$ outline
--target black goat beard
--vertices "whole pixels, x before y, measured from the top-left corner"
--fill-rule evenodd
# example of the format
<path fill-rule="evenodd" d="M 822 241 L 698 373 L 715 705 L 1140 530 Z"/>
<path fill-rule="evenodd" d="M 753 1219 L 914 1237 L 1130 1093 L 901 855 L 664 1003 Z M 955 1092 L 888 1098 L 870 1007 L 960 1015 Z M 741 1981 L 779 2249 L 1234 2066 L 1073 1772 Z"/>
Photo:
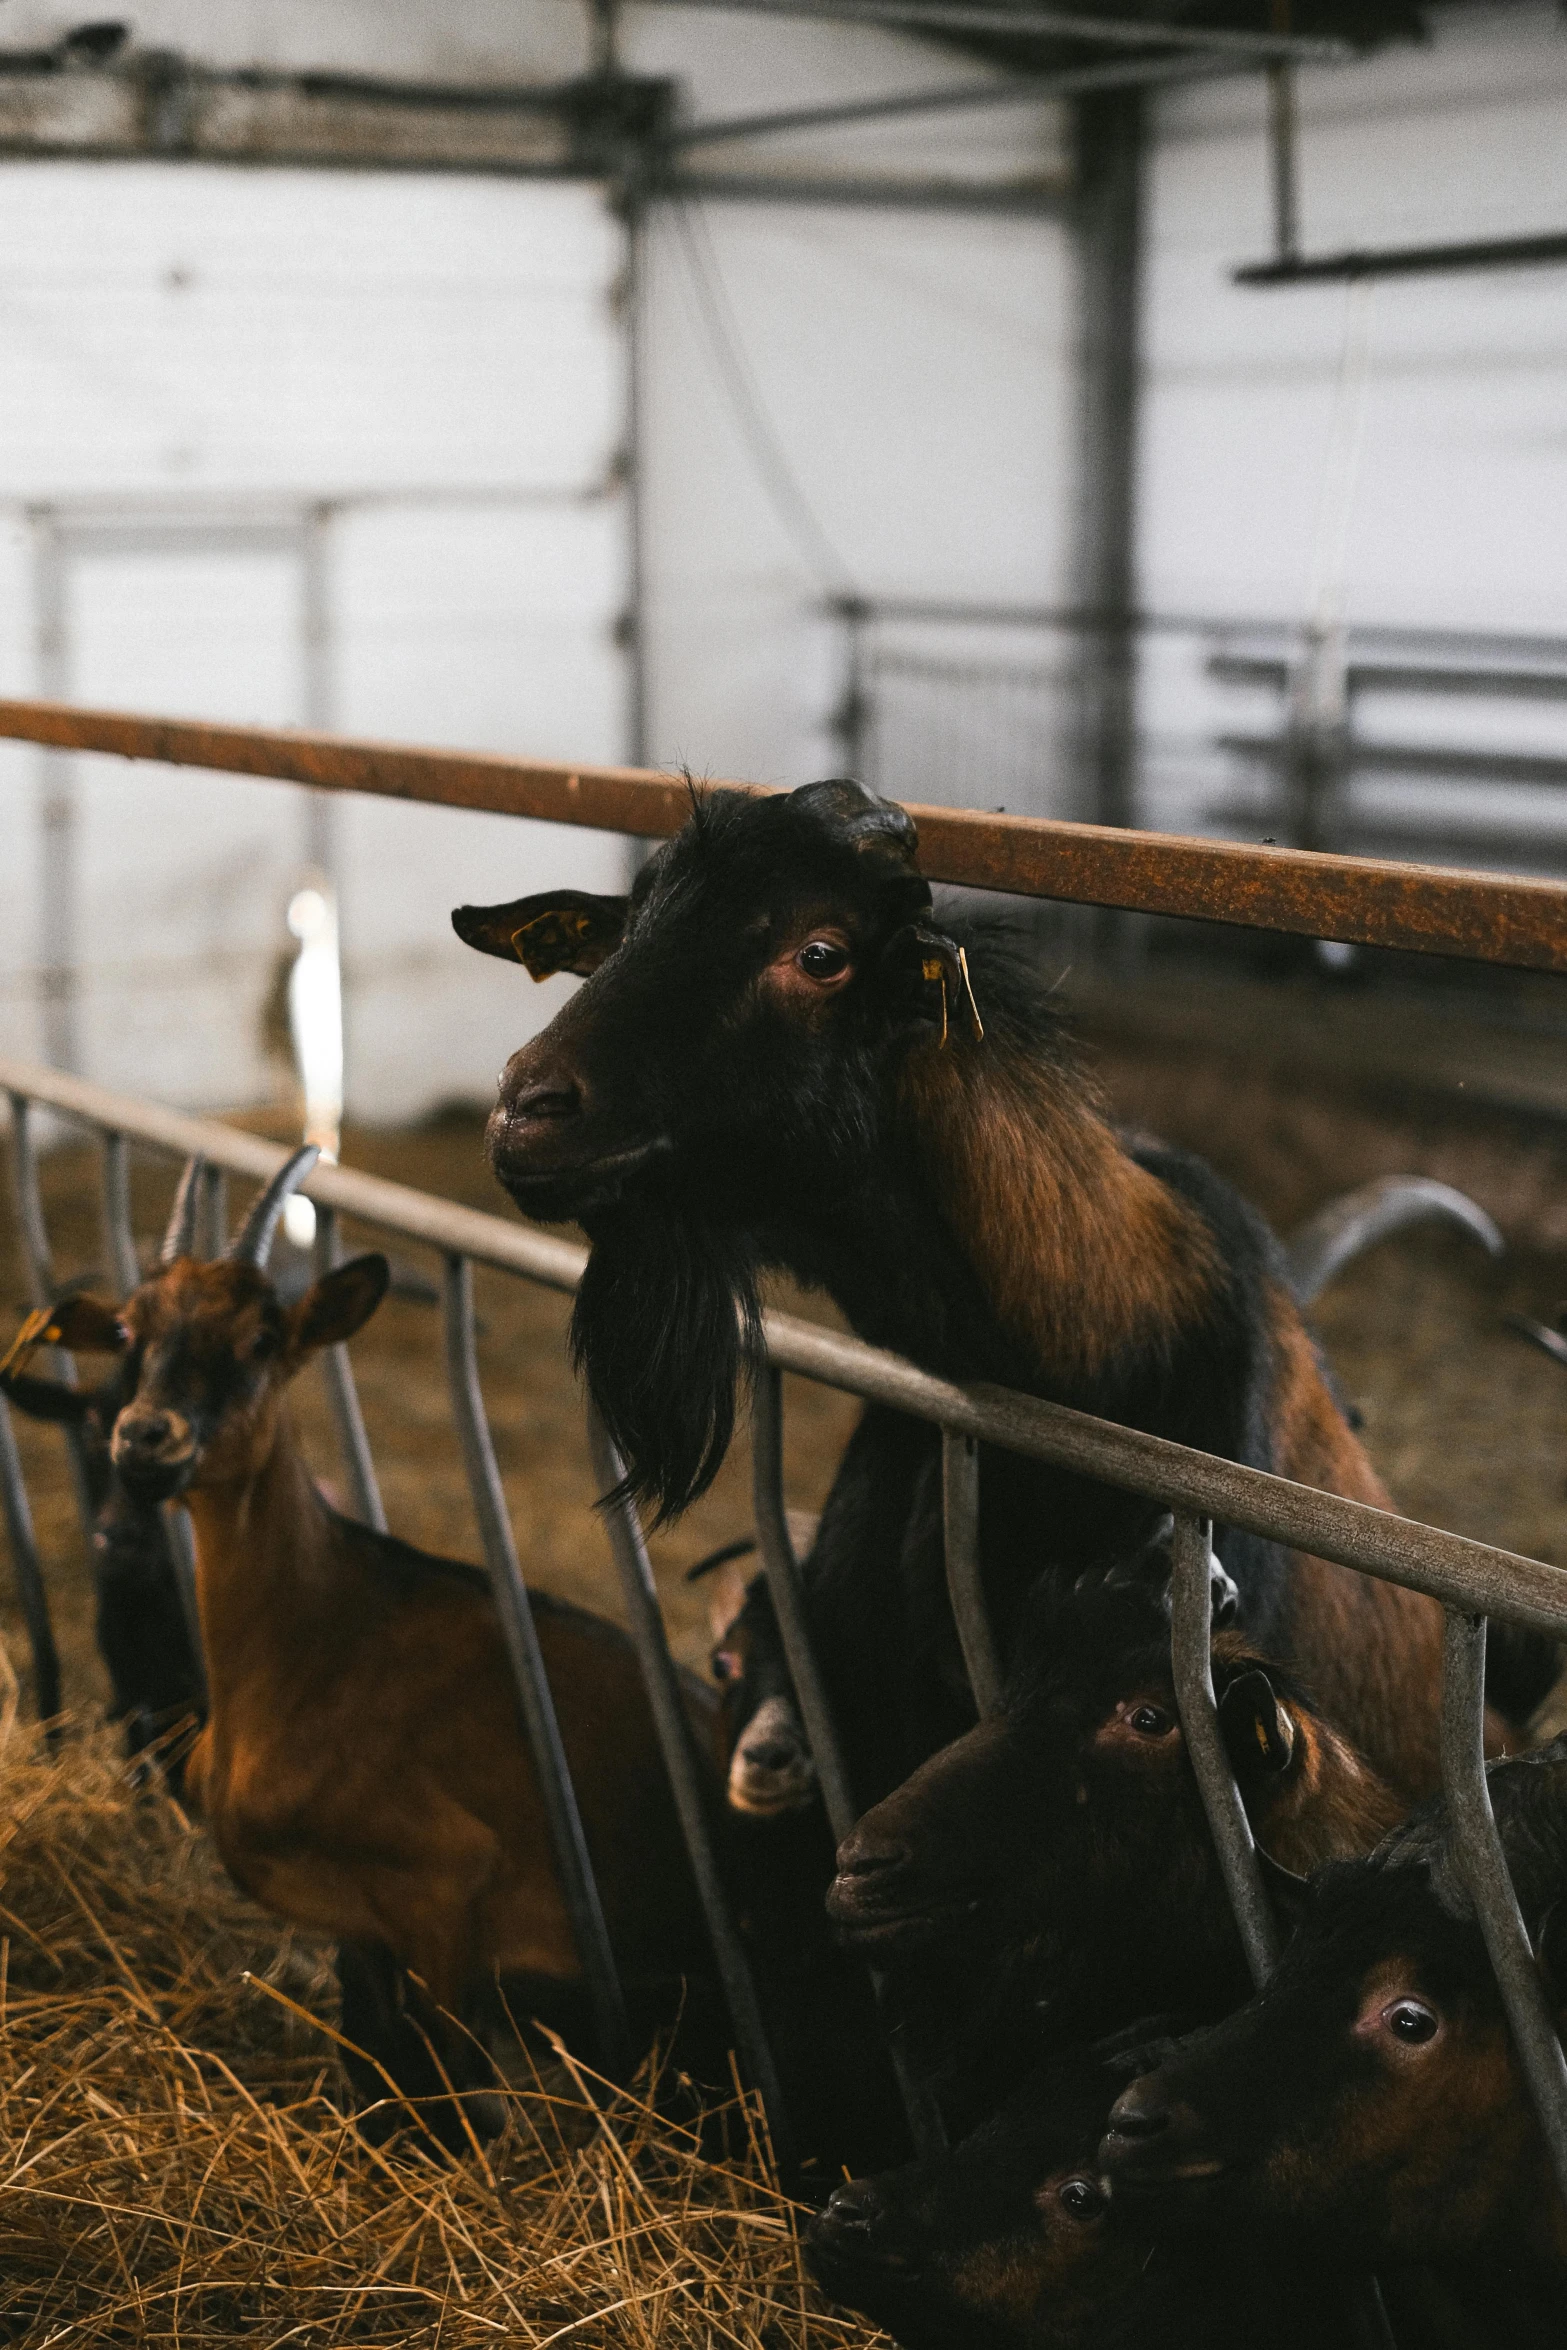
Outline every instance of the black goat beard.
<path fill-rule="evenodd" d="M 738 1389 L 747 1379 L 762 1342 L 755 1248 L 744 1233 L 678 1215 L 659 1200 L 623 1204 L 591 1220 L 592 1250 L 577 1293 L 571 1328 L 571 1355 L 626 1469 L 622 1482 L 607 1499 L 631 1498 L 653 1508 L 655 1526 L 677 1517 L 712 1484 L 732 1439 Z"/>

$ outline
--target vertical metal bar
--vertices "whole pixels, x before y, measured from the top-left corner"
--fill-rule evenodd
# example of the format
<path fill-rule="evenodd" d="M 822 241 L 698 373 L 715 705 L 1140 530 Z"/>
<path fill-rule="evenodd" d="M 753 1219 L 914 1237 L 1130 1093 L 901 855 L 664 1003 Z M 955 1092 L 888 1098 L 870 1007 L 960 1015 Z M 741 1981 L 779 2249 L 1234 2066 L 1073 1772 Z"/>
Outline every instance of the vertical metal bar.
<path fill-rule="evenodd" d="M 0 1395 L 0 1504 L 3 1508 L 18 1597 L 28 1632 L 39 1716 L 47 1723 L 62 1709 L 59 1660 L 20 1458 L 6 1400 Z"/>
<path fill-rule="evenodd" d="M 979 1554 L 979 1457 L 977 1441 L 965 1434 L 942 1429 L 943 1529 L 948 1593 L 977 1712 L 983 1720 L 1001 1711 L 1003 1680 L 984 1597 Z"/>
<path fill-rule="evenodd" d="M 1441 1735 L 1442 1774 L 1449 1814 L 1451 1851 L 1473 1903 L 1561 2195 L 1567 2198 L 1567 2065 L 1510 1875 L 1489 1796 L 1484 1757 L 1486 1618 L 1447 1610 L 1445 1630 Z"/>
<path fill-rule="evenodd" d="M 782 1490 L 782 1425 L 781 1374 L 771 1363 L 761 1363 L 756 1370 L 752 1414 L 754 1511 L 760 1552 L 801 1716 L 816 1764 L 827 1816 L 836 1843 L 850 1833 L 859 1815 L 829 1703 L 810 1641 L 799 1569 L 788 1532 Z"/>
<path fill-rule="evenodd" d="M 161 1515 L 164 1532 L 173 1566 L 176 1585 L 198 1679 L 198 1699 L 204 1711 L 207 1703 L 207 1685 L 198 1590 L 197 1563 L 193 1530 L 189 1514 L 177 1501 L 162 1504 Z"/>
<path fill-rule="evenodd" d="M 472 1264 L 458 1253 L 445 1259 L 444 1308 L 448 1384 L 492 1588 L 514 1673 L 524 1723 L 547 1812 L 562 1889 L 587 1984 L 606 2068 L 617 2069 L 628 2060 L 630 2039 L 623 1994 L 530 1605 L 513 1538 L 480 1388 L 475 1341 Z"/>
<path fill-rule="evenodd" d="M 125 1136 L 105 1129 L 101 1136 L 102 1216 L 104 1245 L 109 1276 L 119 1299 L 127 1298 L 139 1285 L 141 1276 L 135 1245 L 131 1213 L 128 1148 Z"/>
<path fill-rule="evenodd" d="M 1277 1955 L 1277 1931 L 1257 1862 L 1254 1840 L 1220 1731 L 1211 1667 L 1211 1522 L 1181 1513 L 1176 1516 L 1172 1564 L 1172 1657 L 1177 1700 L 1186 1742 L 1252 1978 L 1259 1987 L 1270 1973 Z"/>
<path fill-rule="evenodd" d="M 197 1253 L 209 1259 L 214 1259 L 222 1255 L 228 1241 L 227 1179 L 225 1169 L 207 1161 L 201 1166 L 196 1242 Z"/>
<path fill-rule="evenodd" d="M 825 1810 L 836 1843 L 842 1843 L 859 1816 L 831 1709 L 810 1638 L 802 1580 L 788 1529 L 783 1495 L 782 1376 L 775 1366 L 764 1361 L 756 1368 L 752 1415 L 754 1509 L 759 1547 L 795 1693 L 821 1785 Z M 901 2047 L 890 2033 L 886 2045 L 916 2150 L 921 2156 L 945 2150 L 946 2137 L 937 2101 L 909 2071 Z M 882 1976 L 873 1968 L 869 1974 L 878 2003 L 882 1995 Z"/>
<path fill-rule="evenodd" d="M 1278 1956 L 1278 1929 L 1257 1863 L 1256 1847 L 1219 1726 L 1212 1672 L 1212 1522 L 1177 1512 L 1172 1555 L 1172 1663 L 1183 1732 L 1253 1982 L 1260 1988 L 1271 1972 Z M 1345 2312 L 1360 2350 L 1397 2350 L 1377 2279 L 1367 2275 L 1347 2285 Z"/>
<path fill-rule="evenodd" d="M 18 1216 L 34 1306 L 43 1306 L 54 1302 L 55 1278 L 45 1218 L 43 1213 L 28 1098 L 11 1092 L 13 1173 Z M 69 1473 L 79 1519 L 90 1542 L 96 1519 L 92 1483 L 81 1428 L 65 1422 L 61 1430 L 65 1443 Z M 73 1357 L 62 1347 L 47 1350 L 64 1385 L 74 1389 L 77 1382 Z"/>
<path fill-rule="evenodd" d="M 387 1523 L 346 1344 L 327 1348 L 322 1358 L 322 1369 L 335 1422 L 344 1470 L 354 1501 L 356 1515 L 375 1530 L 385 1532 Z M 314 1248 L 315 1270 L 318 1278 L 332 1270 L 340 1260 L 336 1212 L 317 1203 Z"/>
<path fill-rule="evenodd" d="M 335 722 L 332 660 L 330 538 L 334 509 L 328 500 L 311 503 L 302 519 L 300 543 L 301 569 L 301 680 L 305 727 L 315 732 L 330 732 Z M 305 791 L 304 859 L 335 884 L 337 817 L 334 794 L 325 788 Z"/>
<path fill-rule="evenodd" d="M 1295 85 L 1295 68 L 1287 62 L 1278 62 L 1267 69 L 1271 181 L 1275 255 L 1280 264 L 1297 261 L 1300 252 Z"/>
<path fill-rule="evenodd" d="M 1081 98 L 1073 111 L 1079 189 L 1073 215 L 1078 307 L 1078 369 L 1073 547 L 1074 599 L 1094 621 L 1082 638 L 1079 662 L 1081 775 L 1070 807 L 1053 811 L 1119 827 L 1137 822 L 1134 707 L 1136 578 L 1135 558 L 1146 105 L 1136 90 Z"/>
<path fill-rule="evenodd" d="M 53 1066 L 79 1073 L 81 1052 L 77 958 L 78 834 L 74 762 L 62 751 L 43 749 L 39 754 L 38 804 L 40 845 L 38 949 L 44 1053 Z M 66 594 L 66 555 L 56 511 L 44 506 L 33 511 L 37 688 L 44 699 L 62 701 L 70 697 Z"/>
<path fill-rule="evenodd" d="M 669 1651 L 652 1571 L 635 1508 L 625 1499 L 604 1508 L 604 1517 L 660 1746 L 742 2061 L 764 2104 L 775 2153 L 784 2168 L 793 2167 L 796 2150 L 751 1971 L 724 1889 L 708 1807 L 708 1794 L 694 1752 L 676 1670 Z M 591 1401 L 587 1413 L 590 1450 L 596 1480 L 605 1494 L 620 1485 L 625 1469 Z"/>
<path fill-rule="evenodd" d="M 623 457 L 626 502 L 626 608 L 621 631 L 626 659 L 626 737 L 628 762 L 635 767 L 647 766 L 651 754 L 647 636 L 646 399 L 646 312 L 649 247 L 648 208 L 640 188 L 629 177 L 619 191 L 625 235 L 622 312 L 625 358 L 624 452 Z"/>

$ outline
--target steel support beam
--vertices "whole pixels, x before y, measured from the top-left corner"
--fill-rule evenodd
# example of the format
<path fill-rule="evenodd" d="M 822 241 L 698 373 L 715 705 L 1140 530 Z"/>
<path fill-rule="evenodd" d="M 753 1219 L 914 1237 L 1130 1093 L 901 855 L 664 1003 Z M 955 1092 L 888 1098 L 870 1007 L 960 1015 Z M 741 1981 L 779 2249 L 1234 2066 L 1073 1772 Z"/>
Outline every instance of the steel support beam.
<path fill-rule="evenodd" d="M 1080 655 L 1079 784 L 1075 812 L 1103 826 L 1129 826 L 1136 820 L 1134 695 L 1135 559 L 1143 181 L 1144 101 L 1140 91 L 1130 89 L 1079 98 L 1074 111 L 1078 195 L 1072 218 L 1076 246 L 1078 400 L 1072 562 L 1074 599 L 1101 616 L 1101 626 L 1083 638 Z"/>

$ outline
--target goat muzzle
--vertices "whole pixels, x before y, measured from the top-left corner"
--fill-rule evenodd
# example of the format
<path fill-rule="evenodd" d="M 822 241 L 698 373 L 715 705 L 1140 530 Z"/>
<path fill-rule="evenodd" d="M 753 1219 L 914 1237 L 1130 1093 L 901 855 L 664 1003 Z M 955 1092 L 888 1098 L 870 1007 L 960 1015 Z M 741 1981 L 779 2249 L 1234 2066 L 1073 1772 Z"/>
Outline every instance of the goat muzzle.
<path fill-rule="evenodd" d="M 110 1450 L 113 1464 L 128 1490 L 139 1499 L 154 1500 L 168 1499 L 185 1485 L 198 1457 L 193 1427 L 182 1415 L 169 1411 L 128 1409 L 120 1414 L 113 1431 Z"/>
<path fill-rule="evenodd" d="M 1107 2132 L 1099 2152 L 1099 2164 L 1118 2189 L 1164 2189 L 1177 2184 L 1211 2179 L 1225 2167 L 1206 2144 L 1200 2116 L 1188 2105 L 1168 2099 L 1157 2073 L 1135 2080 L 1112 2107 Z"/>

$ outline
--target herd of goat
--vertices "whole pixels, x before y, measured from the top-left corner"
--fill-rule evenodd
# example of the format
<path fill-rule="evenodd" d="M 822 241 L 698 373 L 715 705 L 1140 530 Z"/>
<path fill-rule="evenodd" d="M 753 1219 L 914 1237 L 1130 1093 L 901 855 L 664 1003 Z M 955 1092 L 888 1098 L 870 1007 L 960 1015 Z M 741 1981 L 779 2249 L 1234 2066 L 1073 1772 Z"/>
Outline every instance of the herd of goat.
<path fill-rule="evenodd" d="M 1212 1674 L 1220 1727 L 1288 1944 L 1255 1997 L 1183 1737 L 1170 1658 L 1170 1522 L 1157 1505 L 1040 1462 L 981 1447 L 979 1552 L 1005 1702 L 978 1721 L 946 1590 L 939 1432 L 872 1404 L 849 1445 L 802 1565 L 808 1627 L 860 1817 L 834 1852 L 768 1592 L 736 1543 L 713 1565 L 714 1679 L 682 1683 L 788 2107 L 820 2188 L 807 2248 L 825 2288 L 917 2350 L 1350 2345 L 1382 2295 L 1400 2346 L 1567 2344 L 1567 2229 L 1473 1912 L 1447 1854 L 1437 1772 L 1442 1609 L 1423 1596 L 1221 1527 L 1214 1533 Z M 593 1244 L 573 1315 L 572 1349 L 636 1498 L 666 1519 L 704 1492 L 724 1457 L 770 1271 L 827 1291 L 859 1334 L 945 1377 L 1026 1391 L 1362 1502 L 1390 1506 L 1302 1319 L 1301 1302 L 1364 1241 L 1437 1206 L 1490 1238 L 1480 1212 L 1430 1184 L 1385 1185 L 1315 1224 L 1291 1256 L 1203 1162 L 1107 1123 L 1028 956 L 1000 925 L 935 915 L 906 814 L 851 783 L 768 797 L 707 795 L 621 899 L 562 890 L 452 917 L 470 946 L 585 985 L 506 1068 L 487 1140 L 495 1175 L 528 1216 L 579 1221 Z M 307 1147 L 268 1186 L 222 1257 L 195 1250 L 198 1166 L 186 1170 L 156 1269 L 119 1304 L 74 1290 L 29 1320 L 0 1375 L 18 1408 L 73 1422 L 95 1496 L 99 1635 L 129 1739 L 177 1775 L 234 1879 L 269 1911 L 337 1942 L 350 2087 L 369 2133 L 417 2125 L 459 2157 L 503 2118 L 485 2031 L 498 1977 L 512 2009 L 582 2028 L 579 1958 L 488 1579 L 339 1514 L 309 1476 L 284 1396 L 305 1360 L 361 1330 L 387 1289 L 386 1259 L 362 1255 L 285 1298 L 267 1272 L 284 1201 L 315 1160 Z M 681 2065 L 717 2079 L 726 2035 L 695 1886 L 632 1643 L 611 1624 L 534 1593 L 536 1623 L 615 1955 L 643 2036 L 675 2027 Z M 1560 1659 L 1544 1636 L 1493 1625 L 1487 1703 L 1492 1802 L 1552 2005 L 1567 2008 L 1567 1749 L 1521 1752 Z M 201 1656 L 182 1609 L 162 1509 L 176 1499 L 194 1534 Z M 911 2162 L 889 2046 L 952 2149 Z M 102 1384 L 77 1390 L 26 1368 L 38 1344 L 111 1359 Z"/>

